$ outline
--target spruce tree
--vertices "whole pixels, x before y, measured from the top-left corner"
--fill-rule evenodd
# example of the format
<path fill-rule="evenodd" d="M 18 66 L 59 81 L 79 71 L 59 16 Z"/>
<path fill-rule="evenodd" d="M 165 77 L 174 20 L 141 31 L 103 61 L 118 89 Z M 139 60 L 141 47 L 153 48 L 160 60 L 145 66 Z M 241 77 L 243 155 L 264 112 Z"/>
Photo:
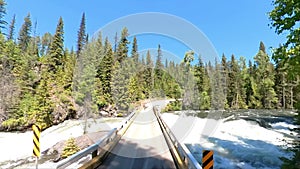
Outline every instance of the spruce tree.
<path fill-rule="evenodd" d="M 31 37 L 30 33 L 31 35 L 31 29 L 32 23 L 30 17 L 30 13 L 28 13 L 28 15 L 24 18 L 24 22 L 21 29 L 20 30 L 18 39 L 18 43 L 20 48 L 23 52 L 26 52 L 30 42 Z"/>
<path fill-rule="evenodd" d="M 183 90 L 184 88 L 183 105 L 182 103 L 183 109 L 194 109 L 199 107 L 199 105 L 197 101 L 196 100 L 198 96 L 196 96 L 194 95 L 198 93 L 194 91 L 194 90 L 196 86 L 194 86 L 194 80 L 191 69 L 191 63 L 194 59 L 194 51 L 187 51 L 185 54 L 183 61 L 184 67 L 184 77 L 183 77 L 185 82 Z M 161 83 L 164 84 L 164 83 L 165 82 Z"/>
<path fill-rule="evenodd" d="M 75 139 L 72 137 L 68 139 L 65 143 L 65 145 L 62 152 L 61 156 L 62 158 L 66 158 L 74 154 L 80 150 L 80 149 L 76 143 Z"/>
<path fill-rule="evenodd" d="M 108 38 L 105 39 L 104 50 L 104 55 L 103 59 L 102 59 L 99 67 L 100 69 L 100 79 L 102 83 L 102 89 L 105 100 L 109 103 L 111 103 L 111 85 L 113 69 L 114 62 L 113 53 L 111 45 L 108 40 Z"/>
<path fill-rule="evenodd" d="M 248 75 L 248 70 L 246 64 L 246 58 L 245 58 L 242 56 L 241 56 L 239 61 L 239 65 L 240 73 L 238 80 L 239 88 L 238 87 L 240 96 L 238 101 L 239 103 L 239 107 L 240 109 L 244 109 L 248 108 L 246 102 L 246 82 Z"/>
<path fill-rule="evenodd" d="M 0 124 L 4 121 L 6 122 L 2 124 L 2 127 L 5 123 L 7 128 L 11 127 L 18 123 L 19 121 L 18 119 L 14 118 L 16 113 L 16 109 L 18 109 L 18 104 L 20 101 L 20 94 L 19 87 L 18 82 L 17 84 L 18 79 L 15 75 L 13 70 L 17 63 L 16 62 L 16 58 L 18 58 L 20 54 L 19 50 L 16 45 L 16 44 L 11 41 L 9 41 L 5 42 L 4 35 L 0 34 L 0 87 L 0 114 L 4 118 L 0 119 Z"/>
<path fill-rule="evenodd" d="M 254 81 L 253 74 L 253 66 L 251 60 L 249 60 L 248 68 L 247 71 L 247 75 L 245 81 L 245 86 L 244 86 L 246 93 L 245 104 L 246 102 L 247 107 L 252 109 L 255 108 L 255 103 L 253 103 L 255 99 L 254 96 L 254 92 L 253 85 Z"/>
<path fill-rule="evenodd" d="M 156 71 L 161 70 L 164 68 L 162 61 L 162 53 L 160 44 L 158 45 L 157 54 L 155 66 Z M 162 76 L 157 72 L 156 75 L 158 76 Z"/>
<path fill-rule="evenodd" d="M 53 39 L 52 35 L 48 32 L 44 34 L 41 39 L 41 43 L 40 52 L 39 52 L 41 56 L 48 55 L 49 53 L 50 47 Z"/>
<path fill-rule="evenodd" d="M 203 83 L 203 93 L 202 91 L 200 98 L 201 96 L 200 109 L 203 110 L 207 110 L 211 108 L 211 87 L 210 78 L 211 76 L 209 74 L 207 64 L 204 68 L 205 72 L 204 70 Z"/>
<path fill-rule="evenodd" d="M 133 59 L 135 64 L 137 64 L 139 60 L 138 47 L 137 43 L 137 39 L 135 35 L 134 37 L 132 47 L 131 56 Z"/>
<path fill-rule="evenodd" d="M 7 40 L 13 40 L 14 33 L 15 29 L 16 15 L 14 15 L 11 22 L 9 26 L 9 28 L 7 36 Z"/>
<path fill-rule="evenodd" d="M 198 57 L 198 63 L 195 65 L 194 70 L 195 68 L 194 73 L 195 78 L 196 76 L 196 83 L 198 92 L 201 93 L 204 91 L 204 78 L 205 68 L 203 62 L 201 58 L 201 56 Z"/>
<path fill-rule="evenodd" d="M 6 14 L 6 9 L 5 5 L 6 7 L 6 2 L 4 0 L 0 0 L 0 33 L 4 33 L 2 32 L 2 28 L 3 30 L 7 24 L 7 23 L 4 19 L 4 18 Z"/>
<path fill-rule="evenodd" d="M 228 103 L 230 107 L 235 107 L 236 103 L 237 90 L 238 86 L 237 87 L 238 70 L 238 65 L 234 55 L 232 55 L 229 64 L 228 84 L 228 92 L 227 97 Z"/>
<path fill-rule="evenodd" d="M 124 60 L 122 64 L 121 64 L 118 62 L 116 62 L 112 76 L 112 83 L 111 81 L 112 87 L 112 98 L 115 105 L 118 109 L 118 111 L 122 112 L 122 113 L 127 111 L 129 107 L 130 100 L 129 95 L 129 89 L 128 91 L 129 84 L 128 67 L 128 60 Z"/>
<path fill-rule="evenodd" d="M 277 103 L 277 97 L 274 88 L 274 69 L 271 63 L 270 64 L 269 56 L 265 53 L 263 44 L 261 41 L 259 50 L 256 56 L 254 57 L 255 63 L 257 66 L 256 74 L 256 78 L 258 86 L 258 92 L 260 96 L 260 100 L 262 104 L 262 108 L 274 108 L 274 107 Z"/>
<path fill-rule="evenodd" d="M 125 27 L 122 29 L 120 42 L 118 44 L 116 54 L 116 60 L 120 63 L 125 59 L 128 57 L 128 44 L 130 43 L 127 38 L 128 38 L 128 29 Z"/>
<path fill-rule="evenodd" d="M 62 61 L 64 54 L 64 26 L 62 17 L 60 17 L 60 18 L 57 25 L 55 34 L 54 34 L 52 42 L 50 47 L 49 54 L 48 62 L 49 66 L 49 71 L 53 72 L 55 74 L 57 71 L 59 69 L 57 68 L 62 66 Z"/>
<path fill-rule="evenodd" d="M 86 27 L 85 14 L 84 12 L 82 15 L 80 26 L 78 33 L 77 46 L 77 53 L 76 51 L 77 57 L 78 57 L 81 51 L 84 47 L 84 46 L 87 42 L 86 29 L 85 31 Z"/>
<path fill-rule="evenodd" d="M 228 101 L 227 101 L 228 83 L 228 65 L 227 63 L 225 54 L 222 55 L 221 66 L 221 85 L 223 90 L 224 100 L 224 108 L 229 108 Z"/>
<path fill-rule="evenodd" d="M 247 108 L 247 106 L 245 102 L 246 95 L 246 91 L 244 89 L 245 85 L 245 81 L 246 77 L 247 69 L 245 62 L 245 59 L 242 57 L 241 56 L 240 63 L 235 59 L 234 55 L 232 55 L 231 60 L 229 64 L 230 70 L 229 69 L 228 80 L 228 90 L 227 99 L 230 107 L 234 109 Z"/>
<path fill-rule="evenodd" d="M 155 77 L 154 84 L 154 88 L 156 92 L 156 94 L 154 94 L 158 97 L 162 97 L 163 96 L 162 89 L 162 78 L 164 71 L 164 67 L 162 61 L 162 54 L 161 47 L 159 44 L 158 46 L 156 59 L 154 73 Z"/>
<path fill-rule="evenodd" d="M 154 67 L 153 69 L 154 65 L 151 57 L 150 51 L 148 49 L 146 56 L 146 63 L 144 72 L 145 86 L 144 86 L 146 98 L 150 98 L 151 97 L 151 93 L 154 87 Z"/>

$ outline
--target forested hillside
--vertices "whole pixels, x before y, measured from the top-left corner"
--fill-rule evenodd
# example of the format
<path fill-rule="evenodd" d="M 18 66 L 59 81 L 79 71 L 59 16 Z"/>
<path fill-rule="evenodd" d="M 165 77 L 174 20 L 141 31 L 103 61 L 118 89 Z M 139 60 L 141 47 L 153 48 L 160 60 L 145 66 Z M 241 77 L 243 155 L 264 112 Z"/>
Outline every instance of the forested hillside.
<path fill-rule="evenodd" d="M 214 63 L 203 63 L 202 59 L 192 51 L 187 51 L 181 62 L 177 63 L 171 60 L 162 61 L 162 48 L 159 44 L 155 53 L 147 52 L 146 56 L 140 55 L 138 51 L 138 40 L 135 36 L 130 42 L 130 30 L 124 27 L 116 43 L 112 43 L 99 32 L 98 37 L 90 38 L 86 33 L 86 17 L 83 13 L 81 23 L 78 28 L 77 41 L 76 49 L 69 49 L 64 46 L 64 22 L 62 17 L 58 18 L 57 26 L 54 34 L 46 33 L 41 36 L 36 35 L 37 23 L 32 23 L 30 13 L 23 21 L 23 25 L 19 28 L 14 27 L 17 21 L 15 16 L 9 21 L 5 21 L 4 17 L 6 13 L 4 0 L 0 0 L 0 25 L 1 29 L 0 38 L 0 116 L 1 130 L 13 130 L 26 129 L 35 123 L 41 125 L 43 129 L 62 122 L 67 119 L 90 117 L 98 115 L 100 111 L 112 106 L 119 113 L 126 113 L 132 103 L 149 98 L 173 98 L 179 101 L 168 109 L 194 109 L 198 110 L 223 109 L 293 109 L 297 100 L 299 100 L 299 76 L 290 76 L 285 72 L 289 67 L 289 62 L 271 62 L 270 57 L 267 53 L 263 42 L 258 43 L 258 52 L 253 58 L 254 62 L 248 61 L 244 57 L 228 56 L 223 55 L 219 62 L 216 58 Z"/>

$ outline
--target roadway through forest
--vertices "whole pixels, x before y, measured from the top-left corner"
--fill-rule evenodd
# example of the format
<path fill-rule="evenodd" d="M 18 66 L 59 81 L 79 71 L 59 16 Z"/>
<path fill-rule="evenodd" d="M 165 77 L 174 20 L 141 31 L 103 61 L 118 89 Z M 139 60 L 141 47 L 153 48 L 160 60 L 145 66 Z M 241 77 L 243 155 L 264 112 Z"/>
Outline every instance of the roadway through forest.
<path fill-rule="evenodd" d="M 176 168 L 173 159 L 166 142 L 154 113 L 153 110 L 154 103 L 162 105 L 162 102 L 152 102 L 151 107 L 150 105 L 144 110 L 139 113 L 131 125 L 118 143 L 107 157 L 102 165 L 97 168 L 102 169 L 121 169 L 125 168 L 132 169 L 150 169 L 159 168 L 163 169 Z"/>

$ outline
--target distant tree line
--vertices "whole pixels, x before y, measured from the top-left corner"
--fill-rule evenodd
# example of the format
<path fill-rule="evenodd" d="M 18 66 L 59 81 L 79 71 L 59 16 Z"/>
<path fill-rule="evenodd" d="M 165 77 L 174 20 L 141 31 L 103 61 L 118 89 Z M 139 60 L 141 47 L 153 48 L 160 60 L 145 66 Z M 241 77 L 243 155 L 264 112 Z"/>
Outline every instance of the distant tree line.
<path fill-rule="evenodd" d="M 55 34 L 47 33 L 41 36 L 36 35 L 36 23 L 32 24 L 30 13 L 25 17 L 17 37 L 14 36 L 15 32 L 16 15 L 9 24 L 3 19 L 6 13 L 4 0 L 0 0 L 0 103 L 0 118 L 1 130 L 17 130 L 27 128 L 34 124 L 39 124 L 44 129 L 68 119 L 86 118 L 98 114 L 100 110 L 105 110 L 109 107 L 114 107 L 119 113 L 125 113 L 131 108 L 132 104 L 138 101 L 151 98 L 174 98 L 178 104 L 175 104 L 168 109 L 193 109 L 197 110 L 222 109 L 267 109 L 284 108 L 293 109 L 299 96 L 299 76 L 290 76 L 285 72 L 289 65 L 286 61 L 272 64 L 262 41 L 253 63 L 242 57 L 238 59 L 233 55 L 229 61 L 224 54 L 220 62 L 216 59 L 214 63 L 204 63 L 201 57 L 195 55 L 193 51 L 186 52 L 182 62 L 178 63 L 171 60 L 162 61 L 163 53 L 160 44 L 154 54 L 147 50 L 146 56 L 140 56 L 138 49 L 138 41 L 136 37 L 130 42 L 128 28 L 123 28 L 120 35 L 113 46 L 106 36 L 103 40 L 101 31 L 96 38 L 89 39 L 86 33 L 86 17 L 83 13 L 79 27 L 77 38 L 77 50 L 64 48 L 64 23 L 61 16 L 58 21 Z M 3 32 L 7 28 L 7 33 Z"/>

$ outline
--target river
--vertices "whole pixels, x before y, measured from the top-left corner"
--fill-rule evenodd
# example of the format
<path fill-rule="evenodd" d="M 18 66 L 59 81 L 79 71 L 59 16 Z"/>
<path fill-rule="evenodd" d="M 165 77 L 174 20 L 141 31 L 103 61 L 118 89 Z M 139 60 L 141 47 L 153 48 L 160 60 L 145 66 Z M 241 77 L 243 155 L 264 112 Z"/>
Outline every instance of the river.
<path fill-rule="evenodd" d="M 214 151 L 214 164 L 215 168 L 222 169 L 273 169 L 280 168 L 283 162 L 282 163 L 281 157 L 289 158 L 294 154 L 288 149 L 292 146 L 292 142 L 299 137 L 295 131 L 291 131 L 298 126 L 293 125 L 295 112 L 291 111 L 267 110 L 241 110 L 237 111 L 212 112 L 208 111 L 202 112 L 186 111 L 182 111 L 170 113 L 164 113 L 163 116 L 166 122 L 172 129 L 178 139 L 188 147 L 197 160 L 201 163 L 202 155 L 202 150 L 206 149 Z M 211 114 L 216 114 L 211 118 L 207 118 Z M 182 134 L 184 129 L 186 134 Z M 175 126 L 182 126 L 180 128 Z M 189 126 L 184 128 L 183 126 Z"/>

